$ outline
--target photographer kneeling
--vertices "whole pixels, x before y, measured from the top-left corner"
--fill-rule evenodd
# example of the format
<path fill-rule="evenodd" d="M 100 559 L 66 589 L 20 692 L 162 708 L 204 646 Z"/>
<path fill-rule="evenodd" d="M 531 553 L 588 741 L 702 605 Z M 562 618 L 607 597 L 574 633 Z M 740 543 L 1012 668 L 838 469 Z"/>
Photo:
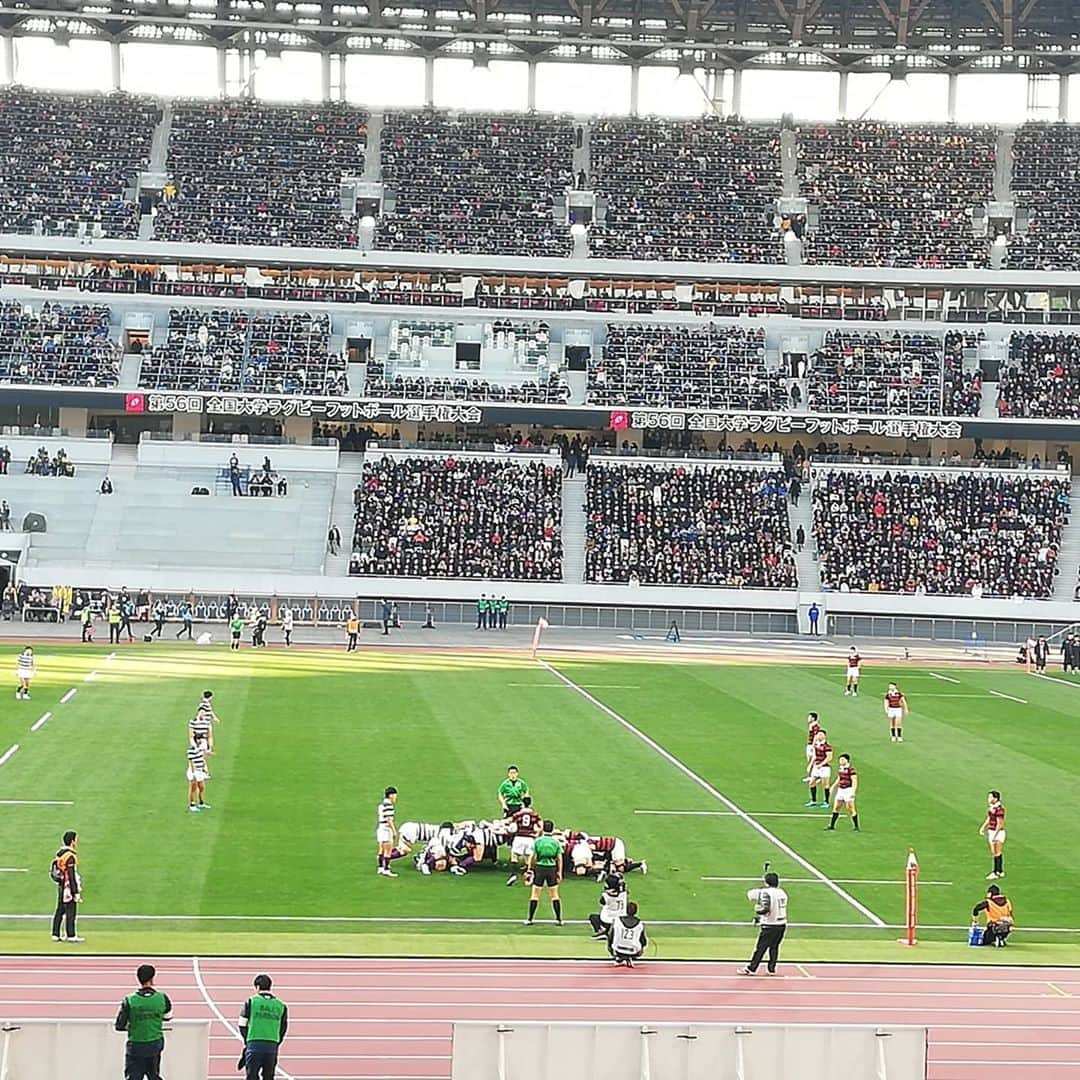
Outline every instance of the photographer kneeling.
<path fill-rule="evenodd" d="M 981 944 L 985 946 L 1005 946 L 1007 939 L 1012 931 L 1014 923 L 1012 904 L 996 885 L 991 885 L 987 890 L 986 898 L 975 905 L 972 912 L 973 924 L 976 923 L 980 914 L 985 914 L 987 922 L 983 932 Z"/>
<path fill-rule="evenodd" d="M 647 940 L 644 923 L 637 917 L 637 904 L 631 901 L 627 905 L 626 914 L 617 916 L 612 923 L 608 936 L 609 950 L 617 966 L 633 967 L 633 961 L 641 957 L 647 944 Z"/>

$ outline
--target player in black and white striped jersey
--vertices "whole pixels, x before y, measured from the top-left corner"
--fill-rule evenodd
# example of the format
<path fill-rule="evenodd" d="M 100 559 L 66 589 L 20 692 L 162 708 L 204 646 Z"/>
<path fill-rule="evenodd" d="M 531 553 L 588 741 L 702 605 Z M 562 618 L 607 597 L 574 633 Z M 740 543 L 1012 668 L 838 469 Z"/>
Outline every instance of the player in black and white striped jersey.
<path fill-rule="evenodd" d="M 209 690 L 204 690 L 201 698 L 197 707 L 197 716 L 206 719 L 213 723 L 219 723 L 220 719 L 215 712 L 213 702 L 213 691 Z"/>
<path fill-rule="evenodd" d="M 213 725 L 211 720 L 204 712 L 199 712 L 189 721 L 189 740 L 192 745 L 201 741 L 205 744 L 207 755 L 213 754 L 214 750 L 213 739 Z"/>
<path fill-rule="evenodd" d="M 205 784 L 209 777 L 206 759 L 207 752 L 207 745 L 204 738 L 194 738 L 187 751 L 187 777 L 189 789 L 189 812 L 196 812 L 210 808 L 205 801 Z"/>
<path fill-rule="evenodd" d="M 378 868 L 377 872 L 379 876 L 396 877 L 397 875 L 391 868 L 391 860 L 394 850 L 396 837 L 395 816 L 395 805 L 397 797 L 397 789 L 393 786 L 385 788 L 384 797 L 377 807 L 377 824 L 376 837 L 378 848 Z"/>

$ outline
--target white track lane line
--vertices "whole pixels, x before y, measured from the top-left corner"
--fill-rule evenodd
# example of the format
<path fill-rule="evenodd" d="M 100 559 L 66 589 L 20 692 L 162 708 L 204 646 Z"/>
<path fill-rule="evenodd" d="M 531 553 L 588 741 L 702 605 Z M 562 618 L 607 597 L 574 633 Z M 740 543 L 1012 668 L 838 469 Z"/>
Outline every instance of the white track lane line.
<path fill-rule="evenodd" d="M 538 663 L 555 677 L 574 689 L 593 705 L 634 735 L 739 817 L 756 831 L 810 874 L 824 883 L 838 896 L 853 907 L 877 927 L 885 927 L 885 922 L 865 905 L 819 870 L 763 825 L 748 814 L 729 798 L 719 791 L 649 736 L 544 660 L 539 658 Z"/>

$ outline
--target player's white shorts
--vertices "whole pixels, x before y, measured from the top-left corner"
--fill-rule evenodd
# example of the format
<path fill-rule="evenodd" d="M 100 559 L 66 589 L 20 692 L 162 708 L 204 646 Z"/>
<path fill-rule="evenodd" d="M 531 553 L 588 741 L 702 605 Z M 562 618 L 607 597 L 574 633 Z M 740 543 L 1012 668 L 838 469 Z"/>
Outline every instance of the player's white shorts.
<path fill-rule="evenodd" d="M 616 864 L 624 863 L 626 860 L 625 842 L 620 838 L 615 838 L 614 846 L 611 851 L 611 861 Z"/>
<path fill-rule="evenodd" d="M 812 761 L 814 754 L 814 748 L 812 743 L 808 743 L 806 746 L 806 757 L 808 762 Z"/>
<path fill-rule="evenodd" d="M 208 775 L 205 771 L 188 768 L 187 773 L 187 779 L 189 783 L 194 782 L 201 783 L 207 781 Z"/>
<path fill-rule="evenodd" d="M 571 848 L 571 860 L 574 866 L 591 866 L 593 859 L 593 853 L 589 844 L 584 841 L 580 841 Z"/>
<path fill-rule="evenodd" d="M 810 775 L 811 780 L 828 782 L 831 776 L 831 766 L 827 764 L 815 765 L 811 768 Z"/>
<path fill-rule="evenodd" d="M 987 839 L 990 844 L 1004 843 L 1006 839 L 1006 829 L 1003 828 L 987 832 Z"/>
<path fill-rule="evenodd" d="M 859 680 L 860 669 L 856 667 L 847 667 L 847 678 L 850 680 Z"/>
<path fill-rule="evenodd" d="M 898 708 L 887 707 L 886 710 L 887 719 L 892 722 L 898 722 L 903 720 L 903 709 L 898 707 Z"/>
<path fill-rule="evenodd" d="M 526 858 L 533 853 L 534 838 L 529 836 L 515 836 L 512 841 L 511 850 L 513 856 L 519 858 Z"/>
<path fill-rule="evenodd" d="M 404 822 L 399 830 L 399 839 L 410 846 L 415 844 L 419 840 L 420 834 L 420 823 L 414 822 Z"/>
<path fill-rule="evenodd" d="M 379 825 L 375 833 L 377 842 L 381 844 L 388 843 L 392 843 L 394 839 L 394 831 L 389 825 Z"/>
<path fill-rule="evenodd" d="M 857 790 L 853 787 L 848 788 L 836 788 L 834 792 L 835 800 L 835 804 L 854 804 Z"/>

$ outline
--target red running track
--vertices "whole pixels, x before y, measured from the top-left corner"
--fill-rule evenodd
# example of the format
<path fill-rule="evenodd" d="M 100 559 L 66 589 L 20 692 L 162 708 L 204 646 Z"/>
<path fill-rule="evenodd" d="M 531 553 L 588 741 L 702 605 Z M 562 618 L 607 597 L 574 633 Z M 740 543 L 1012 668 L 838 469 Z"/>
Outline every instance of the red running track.
<path fill-rule="evenodd" d="M 930 1080 L 1076 1080 L 1080 1075 L 1080 969 L 853 965 L 785 965 L 777 978 L 737 976 L 735 963 L 651 962 L 628 971 L 597 961 L 402 960 L 374 959 L 207 959 L 199 962 L 200 986 L 193 961 L 171 957 L 158 962 L 157 985 L 173 998 L 176 1018 L 212 1019 L 211 1078 L 236 1078 L 237 1042 L 215 1010 L 233 1024 L 256 971 L 267 970 L 290 1009 L 291 1025 L 280 1064 L 294 1080 L 412 1080 L 450 1077 L 451 1023 L 456 1020 L 514 1021 L 769 1022 L 905 1024 L 930 1028 Z M 0 1018 L 113 1018 L 120 998 L 134 986 L 134 959 L 72 956 L 0 958 Z"/>

